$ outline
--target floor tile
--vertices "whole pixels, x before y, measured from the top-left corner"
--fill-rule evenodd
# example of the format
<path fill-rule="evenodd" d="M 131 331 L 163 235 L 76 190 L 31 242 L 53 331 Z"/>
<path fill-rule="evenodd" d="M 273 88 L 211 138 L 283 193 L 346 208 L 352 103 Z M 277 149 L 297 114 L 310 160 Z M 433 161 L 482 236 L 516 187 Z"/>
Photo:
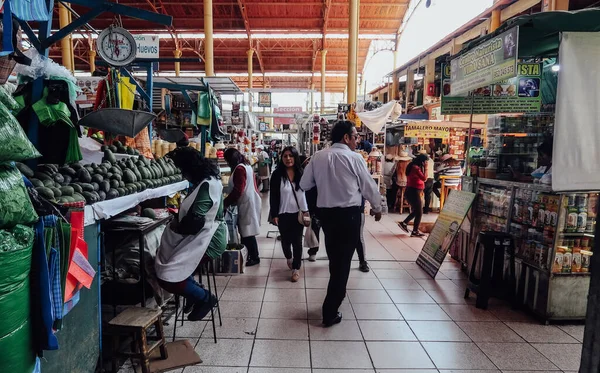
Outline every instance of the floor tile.
<path fill-rule="evenodd" d="M 274 339 L 297 340 L 308 340 L 308 325 L 307 320 L 281 319 L 261 319 L 258 324 L 256 336 L 257 339 Z"/>
<path fill-rule="evenodd" d="M 223 325 L 219 326 L 218 320 L 216 320 L 216 334 L 218 339 L 224 338 L 241 339 L 253 339 L 255 335 L 258 321 L 258 318 L 223 318 L 222 321 Z M 212 323 L 208 323 L 202 334 L 201 338 L 213 338 L 213 330 Z"/>
<path fill-rule="evenodd" d="M 468 277 L 466 273 L 460 270 L 442 270 L 441 273 L 442 274 L 449 279 L 453 280 L 460 279 L 465 279 Z"/>
<path fill-rule="evenodd" d="M 375 274 L 379 279 L 392 278 L 412 278 L 409 273 L 405 270 L 401 269 L 375 269 L 373 270 Z"/>
<path fill-rule="evenodd" d="M 360 303 L 374 304 L 387 303 L 392 303 L 392 301 L 385 290 L 347 290 L 347 294 L 349 299 L 351 303 L 359 304 Z"/>
<path fill-rule="evenodd" d="M 365 341 L 417 341 L 417 339 L 405 321 L 391 321 L 369 320 L 360 320 L 359 325 Z"/>
<path fill-rule="evenodd" d="M 493 370 L 458 370 L 452 369 L 454 370 L 441 370 L 438 372 L 443 373 L 501 373 L 500 371 L 495 369 Z M 536 372 L 539 373 L 541 372 Z"/>
<path fill-rule="evenodd" d="M 328 285 L 329 279 L 329 278 L 310 277 L 306 277 L 308 278 L 305 278 L 305 287 L 309 289 L 326 289 Z"/>
<path fill-rule="evenodd" d="M 434 369 L 380 369 L 376 370 L 376 373 L 439 373 L 439 371 Z"/>
<path fill-rule="evenodd" d="M 338 369 L 361 368 L 373 368 L 364 342 L 345 342 L 323 341 L 310 341 L 313 368 L 330 368 Z"/>
<path fill-rule="evenodd" d="M 179 316 L 179 320 L 177 324 L 176 335 L 176 339 L 199 338 L 207 323 L 206 321 L 191 322 L 185 319 L 183 325 L 181 323 L 181 316 Z M 163 325 L 163 330 L 166 338 L 170 341 L 173 335 L 175 319 L 170 317 L 169 325 Z"/>
<path fill-rule="evenodd" d="M 363 341 L 362 335 L 356 320 L 349 320 L 343 319 L 340 324 L 327 328 L 323 326 L 321 320 L 311 320 L 309 325 L 310 329 L 310 340 L 314 341 L 318 340 L 323 341 Z"/>
<path fill-rule="evenodd" d="M 296 289 L 303 289 L 305 286 L 302 276 L 299 281 L 295 283 L 291 281 L 291 271 L 289 271 L 289 274 L 285 276 L 270 276 L 267 283 L 267 288 Z"/>
<path fill-rule="evenodd" d="M 544 325 L 528 323 L 508 322 L 507 325 L 529 343 L 579 343 L 578 341 L 557 327 L 550 325 Z"/>
<path fill-rule="evenodd" d="M 309 341 L 275 340 L 256 340 L 252 353 L 252 358 L 250 364 L 253 367 L 273 367 L 296 368 L 310 368 L 310 362 Z"/>
<path fill-rule="evenodd" d="M 394 303 L 399 304 L 435 304 L 434 299 L 430 297 L 426 291 L 422 290 L 388 290 L 388 293 Z"/>
<path fill-rule="evenodd" d="M 352 304 L 352 309 L 353 309 L 357 319 L 362 320 L 400 320 L 404 319 L 394 304 L 358 304 Z"/>
<path fill-rule="evenodd" d="M 248 373 L 311 373 L 311 369 L 305 368 L 262 368 L 250 367 L 248 371 Z"/>
<path fill-rule="evenodd" d="M 187 367 L 182 371 L 185 373 L 246 373 L 248 368 L 246 367 L 219 367 L 207 366 L 203 364 L 192 366 Z M 175 371 L 167 371 L 170 373 L 178 373 Z"/>
<path fill-rule="evenodd" d="M 414 268 L 412 269 L 408 269 L 406 270 L 410 275 L 413 279 L 431 279 L 431 277 L 427 272 L 420 268 Z M 436 278 L 442 274 L 440 273 L 437 274 Z M 445 279 L 445 275 L 441 278 Z"/>
<path fill-rule="evenodd" d="M 412 279 L 404 278 L 406 279 L 381 279 L 379 280 L 383 287 L 387 290 L 421 290 L 423 289 L 416 280 Z"/>
<path fill-rule="evenodd" d="M 247 302 L 225 301 L 221 300 L 219 303 L 220 308 L 222 317 L 234 318 L 239 317 L 243 317 L 258 318 L 260 314 L 261 306 L 261 302 Z"/>
<path fill-rule="evenodd" d="M 260 319 L 298 319 L 307 320 L 307 307 L 306 303 L 275 302 L 264 302 L 262 305 L 262 309 L 260 313 Z"/>
<path fill-rule="evenodd" d="M 380 280 L 374 279 L 352 278 L 350 278 L 347 285 L 347 289 L 370 290 L 383 290 L 383 287 L 379 281 Z"/>
<path fill-rule="evenodd" d="M 524 312 L 517 310 L 512 309 L 510 306 L 503 304 L 498 305 L 490 304 L 488 310 L 498 319 L 502 321 L 513 322 L 525 322 L 540 323 Z"/>
<path fill-rule="evenodd" d="M 313 368 L 312 373 L 375 373 L 375 369 L 345 369 L 341 370 L 337 369 L 314 369 Z"/>
<path fill-rule="evenodd" d="M 248 276 L 242 275 L 231 278 L 227 286 L 229 287 L 252 288 L 264 288 L 267 281 L 267 277 L 263 276 Z"/>
<path fill-rule="evenodd" d="M 475 342 L 511 342 L 516 343 L 521 342 L 525 342 L 520 336 L 502 322 L 457 322 L 458 326 Z"/>
<path fill-rule="evenodd" d="M 314 267 L 309 264 L 309 265 L 305 266 L 305 275 L 308 279 L 308 277 L 314 278 L 317 277 L 324 278 L 328 278 L 331 276 L 330 275 L 328 267 Z"/>
<path fill-rule="evenodd" d="M 396 368 L 417 369 L 434 368 L 434 365 L 421 345 L 417 342 L 367 342 L 368 349 L 376 369 L 392 369 Z"/>
<path fill-rule="evenodd" d="M 302 302 L 306 302 L 306 293 L 305 289 L 283 289 L 267 288 L 265 293 L 264 302 L 295 302 L 299 303 Z"/>
<path fill-rule="evenodd" d="M 450 342 L 471 342 L 471 340 L 453 321 L 409 321 L 408 324 L 417 337 L 419 341 Z"/>
<path fill-rule="evenodd" d="M 579 370 L 581 360 L 582 348 L 582 344 L 560 344 L 554 343 L 552 344 L 532 344 L 532 346 L 543 354 L 547 358 L 559 368 L 565 371 L 575 371 Z"/>
<path fill-rule="evenodd" d="M 454 282 L 450 280 L 438 279 L 437 280 L 431 279 L 417 279 L 416 281 L 426 290 L 439 290 L 443 289 L 450 290 L 460 290 L 464 291 L 464 289 L 459 288 Z"/>
<path fill-rule="evenodd" d="M 542 370 L 549 371 L 558 370 L 558 368 L 533 347 L 526 343 L 476 343 L 500 370 Z"/>
<path fill-rule="evenodd" d="M 494 365 L 478 347 L 475 343 L 448 342 L 425 342 L 422 344 L 438 369 L 497 369 Z"/>
<path fill-rule="evenodd" d="M 318 303 L 308 303 L 308 316 L 309 320 L 322 320 L 322 302 Z M 347 320 L 356 319 L 352 308 L 350 304 L 346 302 L 341 305 L 338 311 L 343 314 L 343 319 Z"/>
<path fill-rule="evenodd" d="M 369 265 L 372 269 L 402 269 L 402 263 L 399 263 L 395 261 L 371 261 L 370 260 Z"/>
<path fill-rule="evenodd" d="M 474 298 L 472 297 L 468 299 L 464 299 L 464 290 L 458 289 L 426 289 L 427 293 L 439 304 L 470 304 L 474 303 Z"/>
<path fill-rule="evenodd" d="M 571 336 L 576 339 L 580 342 L 583 342 L 584 335 L 585 325 L 562 325 L 557 327 L 564 331 Z"/>
<path fill-rule="evenodd" d="M 437 305 L 421 304 L 397 304 L 398 308 L 405 320 L 430 321 L 449 321 L 450 319 L 446 313 Z"/>
<path fill-rule="evenodd" d="M 261 263 L 258 265 L 250 267 L 245 267 L 244 272 L 245 273 L 237 276 L 233 276 L 231 277 L 247 276 L 268 276 L 268 275 L 270 271 L 270 260 L 268 259 L 261 259 Z"/>
<path fill-rule="evenodd" d="M 227 301 L 245 302 L 247 301 L 258 302 L 262 302 L 265 289 L 263 288 L 231 288 L 227 287 L 220 300 Z"/>
<path fill-rule="evenodd" d="M 217 344 L 209 339 L 200 339 L 195 348 L 196 352 L 200 355 L 204 365 L 228 367 L 233 367 L 248 366 L 254 341 L 253 340 L 239 339 L 219 339 Z"/>
<path fill-rule="evenodd" d="M 490 312 L 486 310 L 482 310 L 477 308 L 473 305 L 466 305 L 448 304 L 444 304 L 439 306 L 450 316 L 452 320 L 457 321 L 498 321 L 498 319 Z"/>

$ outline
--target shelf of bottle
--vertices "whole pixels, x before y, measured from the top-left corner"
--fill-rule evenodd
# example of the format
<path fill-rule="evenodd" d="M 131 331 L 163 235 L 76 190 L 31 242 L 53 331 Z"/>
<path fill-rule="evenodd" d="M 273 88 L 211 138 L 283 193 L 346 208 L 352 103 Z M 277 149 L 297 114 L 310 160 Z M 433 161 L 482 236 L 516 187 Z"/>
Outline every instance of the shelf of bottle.
<path fill-rule="evenodd" d="M 497 215 L 490 213 L 485 212 L 478 209 L 477 212 L 477 213 L 489 216 L 494 217 L 505 220 L 508 218 L 506 217 L 505 217 Z"/>
<path fill-rule="evenodd" d="M 522 225 L 526 227 L 533 228 L 541 230 L 543 230 L 548 227 L 549 228 L 553 230 L 557 229 L 556 228 L 556 226 L 548 225 L 539 226 L 537 225 L 532 225 L 531 223 L 525 222 L 520 222 L 513 219 L 511 222 L 517 224 Z"/>
<path fill-rule="evenodd" d="M 594 233 L 590 232 L 574 232 L 576 233 L 570 232 L 559 232 L 559 235 L 565 237 L 577 237 L 584 236 L 593 238 L 595 237 Z"/>
<path fill-rule="evenodd" d="M 555 276 L 587 276 L 591 275 L 591 272 L 552 272 L 552 275 Z"/>

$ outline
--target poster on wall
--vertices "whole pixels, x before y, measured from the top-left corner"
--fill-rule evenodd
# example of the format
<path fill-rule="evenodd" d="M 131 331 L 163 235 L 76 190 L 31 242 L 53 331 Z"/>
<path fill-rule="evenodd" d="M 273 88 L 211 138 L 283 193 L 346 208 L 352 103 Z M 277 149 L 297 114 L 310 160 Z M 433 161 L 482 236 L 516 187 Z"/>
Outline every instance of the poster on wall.
<path fill-rule="evenodd" d="M 413 123 L 408 123 L 404 128 L 404 137 L 419 138 L 435 138 L 444 139 L 448 140 L 450 136 L 450 127 L 441 125 Z"/>
<path fill-rule="evenodd" d="M 271 107 L 271 93 L 269 92 L 259 92 L 258 95 L 258 107 Z"/>
<path fill-rule="evenodd" d="M 517 68 L 517 77 L 500 81 L 473 90 L 473 114 L 517 113 L 540 112 L 542 103 L 541 85 L 542 77 L 542 63 L 518 63 Z M 441 114 L 446 115 L 471 114 L 471 97 L 466 94 L 456 96 L 452 95 L 454 87 L 451 83 L 451 67 L 445 64 L 442 69 L 442 85 Z"/>
<path fill-rule="evenodd" d="M 463 191 L 453 191 L 449 195 L 440 214 L 419 255 L 416 262 L 419 266 L 433 278 L 435 277 L 445 259 L 452 244 L 467 214 L 470 209 L 475 197 L 474 193 Z"/>
<path fill-rule="evenodd" d="M 96 98 L 99 83 L 106 78 L 102 77 L 81 77 L 77 79 L 77 86 L 82 90 L 79 94 L 76 99 L 76 103 L 81 109 L 90 108 L 94 106 Z"/>
<path fill-rule="evenodd" d="M 517 73 L 518 26 L 494 37 L 469 51 L 451 60 L 451 72 L 450 79 L 452 87 L 452 95 L 459 95 L 499 81 L 506 80 L 515 77 Z"/>

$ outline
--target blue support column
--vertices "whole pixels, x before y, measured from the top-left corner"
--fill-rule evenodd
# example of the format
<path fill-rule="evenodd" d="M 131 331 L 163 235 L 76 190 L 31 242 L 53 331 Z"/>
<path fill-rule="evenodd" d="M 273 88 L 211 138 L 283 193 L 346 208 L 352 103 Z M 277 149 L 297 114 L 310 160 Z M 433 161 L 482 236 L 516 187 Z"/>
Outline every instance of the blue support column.
<path fill-rule="evenodd" d="M 153 110 L 153 102 L 152 104 L 153 98 L 153 63 L 148 63 L 147 68 L 146 93 L 149 98 L 148 103 L 148 108 L 151 113 Z M 148 128 L 150 143 L 151 145 L 152 143 L 152 123 L 149 123 Z"/>

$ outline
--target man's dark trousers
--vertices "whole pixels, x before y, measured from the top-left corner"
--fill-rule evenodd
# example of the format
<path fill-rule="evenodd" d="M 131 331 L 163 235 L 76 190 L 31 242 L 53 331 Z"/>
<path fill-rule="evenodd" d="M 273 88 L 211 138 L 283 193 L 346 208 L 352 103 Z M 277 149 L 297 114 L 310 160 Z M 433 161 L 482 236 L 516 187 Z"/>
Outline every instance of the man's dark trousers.
<path fill-rule="evenodd" d="M 320 209 L 320 214 L 321 222 L 325 237 L 325 244 L 329 262 L 330 277 L 326 296 L 322 309 L 324 322 L 328 322 L 336 317 L 338 310 L 346 295 L 346 287 L 350 272 L 352 259 L 357 244 L 360 239 L 361 217 L 360 207 L 339 208 L 324 208 Z"/>

